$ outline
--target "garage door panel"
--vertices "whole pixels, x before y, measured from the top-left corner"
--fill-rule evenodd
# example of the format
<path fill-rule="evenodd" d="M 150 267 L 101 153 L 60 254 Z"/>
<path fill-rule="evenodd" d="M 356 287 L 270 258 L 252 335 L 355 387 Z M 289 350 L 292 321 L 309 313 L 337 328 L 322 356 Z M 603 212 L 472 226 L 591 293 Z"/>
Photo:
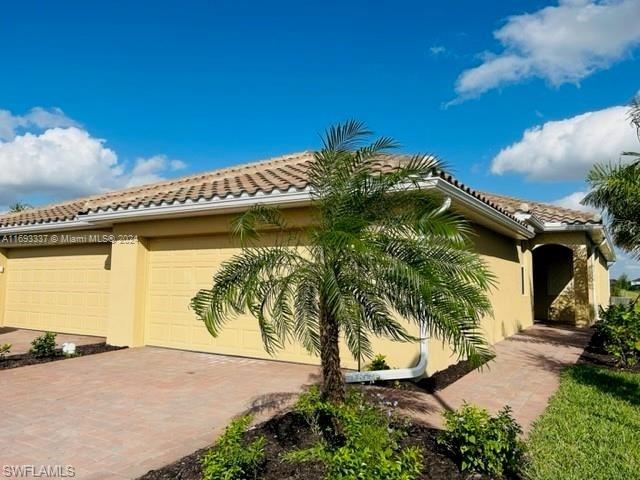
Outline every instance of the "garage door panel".
<path fill-rule="evenodd" d="M 5 308 L 5 323 L 10 326 L 72 333 L 104 336 L 106 332 L 106 320 L 108 311 L 109 271 L 106 266 L 110 250 L 109 245 L 87 245 L 83 246 L 22 249 L 16 249 L 9 252 L 7 267 L 7 292 Z"/>
<path fill-rule="evenodd" d="M 224 354 L 266 358 L 273 358 L 264 349 L 257 321 L 250 315 L 236 316 L 226 324 L 217 338 L 211 336 L 202 322 L 198 320 L 189 306 L 192 297 L 199 289 L 211 287 L 211 279 L 222 263 L 238 253 L 241 249 L 232 247 L 227 236 L 174 239 L 158 239 L 151 241 L 149 255 L 149 272 L 145 330 L 145 344 Z M 310 355 L 300 346 L 292 344 L 274 358 L 282 360 L 310 363 L 318 363 L 317 358 Z"/>

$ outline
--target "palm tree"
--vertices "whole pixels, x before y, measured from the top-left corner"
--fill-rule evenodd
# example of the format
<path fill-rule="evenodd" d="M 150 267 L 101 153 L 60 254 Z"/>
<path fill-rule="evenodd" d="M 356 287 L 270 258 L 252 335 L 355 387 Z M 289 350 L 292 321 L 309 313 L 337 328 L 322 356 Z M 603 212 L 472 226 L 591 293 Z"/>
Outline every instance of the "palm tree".
<path fill-rule="evenodd" d="M 598 164 L 593 167 L 588 174 L 587 181 L 590 187 L 590 191 L 582 203 L 604 210 L 615 242 L 620 247 L 640 259 L 640 153 L 632 152 L 623 152 L 623 156 L 633 157 L 625 162 Z M 636 129 L 640 140 L 640 97 L 636 97 L 632 103 L 629 116 L 631 123 Z"/>
<path fill-rule="evenodd" d="M 640 140 L 640 94 L 632 100 L 629 114 L 629 118 L 631 123 L 636 129 L 637 134 Z M 631 155 L 640 156 L 640 153 L 631 153 Z"/>
<path fill-rule="evenodd" d="M 307 350 L 320 355 L 324 399 L 341 403 L 346 392 L 340 366 L 339 339 L 342 335 L 353 358 L 373 355 L 369 334 L 401 341 L 417 341 L 405 328 L 401 319 L 425 327 L 428 332 L 448 342 L 459 355 L 480 363 L 492 353 L 478 328 L 481 317 L 492 311 L 486 294 L 494 279 L 478 255 L 472 250 L 469 238 L 471 229 L 464 219 L 442 207 L 441 202 L 420 183 L 442 166 L 433 156 L 416 156 L 402 162 L 388 154 L 397 144 L 385 137 L 365 145 L 371 134 L 362 123 L 351 121 L 330 128 L 323 138 L 322 149 L 316 152 L 308 173 L 312 196 L 312 225 L 297 232 L 289 226 L 280 211 L 272 207 L 258 206 L 239 216 L 234 223 L 234 231 L 243 246 L 241 253 L 224 263 L 214 277 L 212 288 L 199 291 L 192 300 L 192 307 L 214 337 L 234 315 L 249 311 L 258 321 L 266 351 L 273 352 L 292 340 L 301 342 Z M 255 246 L 261 230 L 270 226 L 282 233 L 275 245 Z"/>
<path fill-rule="evenodd" d="M 9 212 L 11 213 L 15 213 L 23 211 L 34 207 L 26 203 L 20 202 L 16 202 L 16 203 L 9 206 Z"/>

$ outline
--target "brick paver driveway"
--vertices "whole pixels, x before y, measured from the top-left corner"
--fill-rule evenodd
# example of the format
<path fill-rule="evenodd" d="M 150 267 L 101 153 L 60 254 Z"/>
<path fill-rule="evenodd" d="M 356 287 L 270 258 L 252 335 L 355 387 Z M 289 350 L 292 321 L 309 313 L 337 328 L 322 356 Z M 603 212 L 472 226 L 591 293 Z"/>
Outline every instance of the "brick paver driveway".
<path fill-rule="evenodd" d="M 235 416 L 251 406 L 285 398 L 313 379 L 317 367 L 145 347 L 129 349 L 38 365 L 0 371 L 0 391 L 2 395 L 2 406 L 0 410 L 0 470 L 5 465 L 72 465 L 79 479 L 135 478 L 151 469 L 160 467 L 211 443 L 218 432 Z"/>

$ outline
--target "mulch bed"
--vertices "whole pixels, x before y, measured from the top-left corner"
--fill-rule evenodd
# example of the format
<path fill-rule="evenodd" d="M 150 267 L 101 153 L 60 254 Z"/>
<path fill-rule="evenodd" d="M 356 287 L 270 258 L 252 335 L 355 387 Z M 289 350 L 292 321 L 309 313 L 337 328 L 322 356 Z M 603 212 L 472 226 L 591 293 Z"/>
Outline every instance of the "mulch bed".
<path fill-rule="evenodd" d="M 578 363 L 591 365 L 619 370 L 640 372 L 640 364 L 623 368 L 618 366 L 614 357 L 606 352 L 604 348 L 602 339 L 594 332 L 589 343 L 582 354 L 578 361 Z"/>
<path fill-rule="evenodd" d="M 463 360 L 442 370 L 428 377 L 423 378 L 417 381 L 404 380 L 394 381 L 382 381 L 374 383 L 378 386 L 388 388 L 399 389 L 422 392 L 431 394 L 443 389 L 452 384 L 474 370 L 482 368 L 482 365 L 473 367 L 468 360 Z M 486 363 L 491 362 L 490 358 Z"/>
<path fill-rule="evenodd" d="M 79 356 L 84 356 L 119 350 L 128 347 L 116 347 L 103 342 L 100 343 L 76 346 L 76 355 L 73 357 L 68 357 L 63 354 L 61 349 L 56 350 L 56 355 L 51 357 L 37 358 L 30 353 L 11 355 L 0 360 L 0 370 L 10 369 L 30 365 L 40 364 L 55 361 L 64 360 L 68 358 L 75 358 Z"/>
<path fill-rule="evenodd" d="M 247 432 L 244 439 L 249 442 L 262 434 L 266 439 L 265 455 L 266 461 L 259 479 L 266 480 L 322 480 L 326 472 L 322 464 L 316 463 L 288 463 L 280 460 L 280 455 L 290 450 L 309 447 L 318 440 L 309 427 L 303 416 L 295 412 L 286 412 L 258 425 Z M 415 422 L 406 427 L 407 435 L 402 442 L 402 446 L 418 446 L 422 447 L 424 468 L 419 480 L 460 480 L 469 479 L 469 475 L 461 473 L 455 462 L 436 442 L 440 430 Z M 444 388 L 479 367 L 472 367 L 468 361 L 461 361 L 429 377 L 416 382 L 408 381 L 390 381 L 376 382 L 376 385 L 389 388 L 411 390 L 426 393 L 433 393 Z M 202 476 L 201 464 L 202 458 L 210 447 L 199 450 L 175 462 L 160 469 L 151 471 L 137 480 L 201 480 Z M 476 475 L 471 478 L 478 480 L 485 480 L 490 477 Z"/>
<path fill-rule="evenodd" d="M 301 463 L 289 463 L 280 460 L 280 455 L 293 449 L 310 447 L 318 440 L 301 414 L 294 412 L 288 412 L 274 417 L 250 430 L 245 435 L 245 440 L 249 442 L 261 435 L 266 438 L 265 456 L 266 460 L 259 478 L 265 480 L 320 480 L 324 478 L 325 470 L 322 464 L 309 462 Z M 421 424 L 414 423 L 405 428 L 407 435 L 402 442 L 402 446 L 411 446 L 416 445 L 422 447 L 424 468 L 419 480 L 463 480 L 470 477 L 461 473 L 453 460 L 437 445 L 436 441 L 439 431 Z M 137 480 L 198 480 L 202 479 L 201 461 L 209 447 L 198 451 L 158 470 L 152 470 Z M 472 476 L 478 480 L 489 480 L 487 476 Z"/>

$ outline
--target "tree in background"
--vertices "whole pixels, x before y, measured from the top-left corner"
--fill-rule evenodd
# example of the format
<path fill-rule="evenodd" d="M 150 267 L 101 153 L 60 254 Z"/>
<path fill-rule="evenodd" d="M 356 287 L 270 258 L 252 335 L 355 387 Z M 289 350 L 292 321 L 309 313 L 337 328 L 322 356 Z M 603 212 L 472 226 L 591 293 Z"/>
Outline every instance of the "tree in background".
<path fill-rule="evenodd" d="M 622 292 L 622 291 L 626 291 L 631 290 L 631 282 L 629 279 L 627 274 L 621 274 L 619 278 L 613 281 L 611 287 L 611 295 L 615 296 L 619 296 Z"/>
<path fill-rule="evenodd" d="M 19 212 L 33 208 L 32 206 L 26 203 L 21 202 L 17 202 L 9 206 L 9 212 L 11 213 L 15 213 Z"/>
<path fill-rule="evenodd" d="M 586 204 L 604 210 L 615 243 L 621 248 L 631 253 L 636 259 L 640 259 L 640 153 L 634 152 L 623 152 L 622 155 L 628 158 L 624 161 L 595 165 L 588 174 L 587 181 L 591 189 L 583 201 Z M 638 137 L 640 140 L 640 95 L 632 101 L 629 116 L 631 123 L 637 130 Z"/>
<path fill-rule="evenodd" d="M 491 353 L 479 327 L 480 319 L 492 311 L 487 293 L 493 278 L 469 241 L 470 228 L 466 220 L 442 207 L 442 203 L 420 183 L 442 165 L 431 156 L 416 156 L 407 161 L 395 162 L 388 154 L 397 144 L 390 138 L 380 138 L 366 145 L 371 133 L 361 123 L 352 121 L 330 128 L 324 136 L 322 149 L 316 153 L 308 171 L 311 193 L 311 225 L 300 230 L 290 227 L 279 210 L 265 206 L 254 207 L 237 218 L 233 228 L 243 246 L 241 253 L 224 263 L 214 276 L 212 288 L 198 291 L 190 305 L 214 337 L 234 315 L 249 312 L 258 320 L 266 350 L 271 353 L 292 341 L 300 342 L 309 352 L 320 354 L 323 398 L 337 404 L 344 400 L 345 387 L 341 369 L 339 341 L 342 336 L 353 358 L 373 355 L 369 334 L 401 341 L 417 341 L 407 331 L 397 316 L 424 328 L 431 334 L 449 343 L 458 354 L 480 363 Z M 257 246 L 255 242 L 266 226 L 279 237 Z"/>

